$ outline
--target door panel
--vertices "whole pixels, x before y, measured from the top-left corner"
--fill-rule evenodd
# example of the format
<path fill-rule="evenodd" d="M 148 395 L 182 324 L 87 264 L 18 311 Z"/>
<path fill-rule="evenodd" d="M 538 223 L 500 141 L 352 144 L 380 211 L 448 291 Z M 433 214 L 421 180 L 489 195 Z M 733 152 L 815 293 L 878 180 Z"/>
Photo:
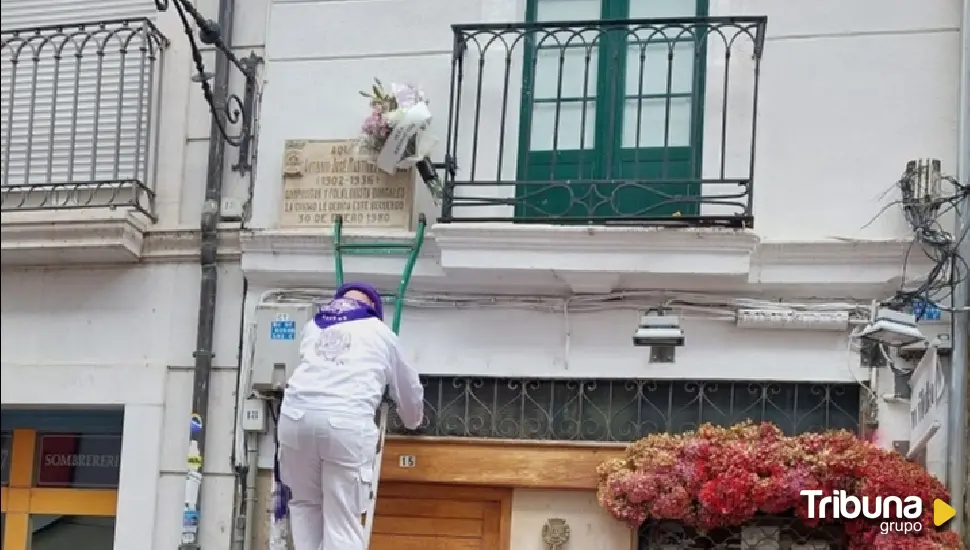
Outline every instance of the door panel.
<path fill-rule="evenodd" d="M 442 485 L 391 484 L 380 486 L 370 550 L 503 550 L 502 519 L 503 509 L 502 492 L 487 490 L 483 493 L 473 489 L 452 487 Z"/>
<path fill-rule="evenodd" d="M 409 535 L 425 535 L 432 534 L 436 536 L 447 536 L 469 538 L 481 538 L 483 529 L 483 518 L 471 519 L 456 519 L 444 517 L 438 517 L 422 518 L 410 516 L 383 517 L 375 515 L 374 533 Z"/>
<path fill-rule="evenodd" d="M 481 540 L 473 539 L 463 539 L 422 536 L 402 537 L 404 536 L 373 534 L 371 549 L 377 550 L 482 550 Z"/>
<path fill-rule="evenodd" d="M 538 32 L 526 37 L 516 214 L 520 218 L 577 218 L 570 223 L 587 223 L 587 217 L 662 217 L 698 214 L 697 202 L 691 199 L 701 193 L 699 180 L 705 46 L 695 31 L 661 25 L 604 31 Z M 625 0 L 527 0 L 527 20 L 534 21 L 594 20 L 689 17 L 707 14 L 706 0 L 659 0 L 648 2 Z"/>

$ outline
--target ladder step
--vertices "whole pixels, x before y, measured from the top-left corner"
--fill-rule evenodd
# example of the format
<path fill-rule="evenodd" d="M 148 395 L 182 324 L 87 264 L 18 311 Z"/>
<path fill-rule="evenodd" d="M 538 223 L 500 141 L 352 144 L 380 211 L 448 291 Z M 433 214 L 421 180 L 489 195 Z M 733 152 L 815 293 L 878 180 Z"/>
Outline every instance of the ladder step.
<path fill-rule="evenodd" d="M 345 254 L 350 255 L 407 255 L 411 253 L 414 247 L 413 243 L 350 243 L 337 245 L 336 249 Z"/>

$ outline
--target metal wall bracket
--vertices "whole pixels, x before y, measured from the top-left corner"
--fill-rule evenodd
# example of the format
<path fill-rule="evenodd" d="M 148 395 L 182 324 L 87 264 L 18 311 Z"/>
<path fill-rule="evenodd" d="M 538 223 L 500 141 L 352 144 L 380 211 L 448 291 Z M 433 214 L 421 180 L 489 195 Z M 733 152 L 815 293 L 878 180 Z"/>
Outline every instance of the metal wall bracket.
<path fill-rule="evenodd" d="M 192 80 L 200 84 L 214 124 L 223 140 L 238 151 L 237 161 L 232 165 L 232 170 L 244 176 L 252 170 L 252 143 L 255 138 L 255 118 L 258 89 L 257 82 L 258 69 L 264 60 L 253 51 L 246 57 L 241 59 L 234 54 L 228 44 L 223 40 L 219 24 L 210 19 L 206 19 L 189 0 L 155 0 L 157 11 L 167 11 L 170 5 L 174 6 L 183 24 L 183 30 L 188 39 L 196 72 Z M 214 89 L 210 83 L 215 74 L 207 71 L 204 64 L 199 43 L 214 47 L 233 66 L 243 75 L 245 83 L 242 97 L 225 89 Z M 198 27 L 198 35 L 193 31 L 193 27 Z M 239 127 L 237 132 L 231 127 Z"/>
<path fill-rule="evenodd" d="M 649 363 L 674 363 L 675 361 L 676 347 L 672 346 L 651 346 L 649 354 Z"/>
<path fill-rule="evenodd" d="M 864 368 L 881 368 L 889 365 L 878 343 L 867 340 L 863 340 L 860 345 L 860 366 Z"/>
<path fill-rule="evenodd" d="M 892 442 L 893 450 L 905 456 L 909 453 L 910 445 L 909 441 L 903 440 L 896 440 Z"/>

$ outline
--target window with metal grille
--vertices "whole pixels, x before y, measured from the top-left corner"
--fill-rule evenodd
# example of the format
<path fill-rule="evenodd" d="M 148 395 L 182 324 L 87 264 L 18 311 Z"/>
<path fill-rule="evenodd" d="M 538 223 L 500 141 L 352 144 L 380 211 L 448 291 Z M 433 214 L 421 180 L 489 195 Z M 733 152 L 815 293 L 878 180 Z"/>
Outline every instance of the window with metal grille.
<path fill-rule="evenodd" d="M 619 380 L 603 379 L 563 380 L 433 376 L 422 378 L 425 389 L 425 422 L 415 433 L 420 435 L 487 438 L 614 442 L 633 441 L 651 433 L 678 433 L 694 429 L 702 424 L 731 425 L 747 420 L 772 422 L 787 434 L 838 429 L 857 431 L 859 427 L 861 393 L 858 384 L 824 384 L 769 382 Z M 399 418 L 392 416 L 390 424 L 392 432 L 406 433 Z"/>

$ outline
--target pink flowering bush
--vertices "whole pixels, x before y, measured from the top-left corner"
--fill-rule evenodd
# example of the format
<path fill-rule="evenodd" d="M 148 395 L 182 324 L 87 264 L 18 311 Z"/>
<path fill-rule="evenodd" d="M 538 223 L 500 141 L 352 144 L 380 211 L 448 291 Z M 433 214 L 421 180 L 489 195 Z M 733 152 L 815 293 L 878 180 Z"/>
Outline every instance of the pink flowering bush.
<path fill-rule="evenodd" d="M 759 514 L 792 514 L 807 525 L 816 525 L 821 521 L 833 521 L 844 528 L 852 550 L 965 550 L 956 533 L 937 531 L 932 522 L 933 501 L 938 498 L 947 501 L 949 495 L 941 483 L 923 469 L 894 452 L 884 450 L 845 431 L 785 436 L 775 425 L 746 422 L 726 429 L 705 424 L 695 432 L 680 434 L 654 434 L 630 445 L 624 458 L 607 461 L 599 466 L 598 501 L 612 516 L 636 528 L 647 521 L 674 521 L 702 530 L 738 526 L 754 521 Z M 828 520 L 808 519 L 808 499 L 799 492 L 818 488 L 828 494 L 838 489 L 857 497 L 917 496 L 923 503 L 920 532 L 880 534 L 880 520 L 865 518 Z"/>

